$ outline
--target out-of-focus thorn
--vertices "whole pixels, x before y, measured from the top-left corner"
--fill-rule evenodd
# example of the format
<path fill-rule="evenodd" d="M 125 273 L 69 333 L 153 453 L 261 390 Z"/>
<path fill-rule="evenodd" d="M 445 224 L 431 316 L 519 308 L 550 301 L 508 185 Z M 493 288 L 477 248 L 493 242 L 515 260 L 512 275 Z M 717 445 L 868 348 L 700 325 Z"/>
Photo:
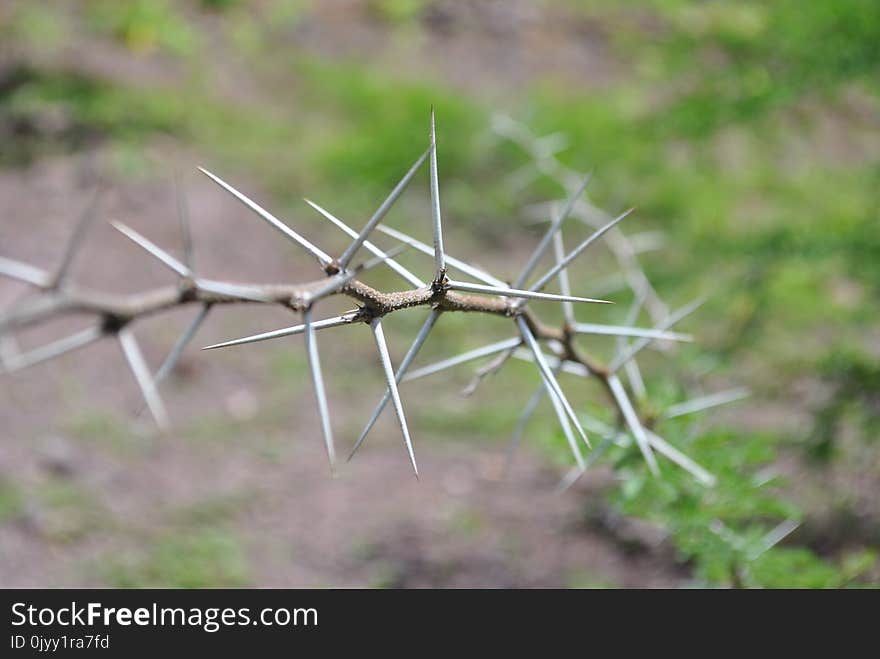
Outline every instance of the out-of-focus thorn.
<path fill-rule="evenodd" d="M 166 410 L 136 339 L 128 328 L 124 327 L 117 332 L 117 337 L 130 369 L 140 389 L 145 401 L 161 431 L 166 432 L 170 426 Z"/>
<path fill-rule="evenodd" d="M 583 193 L 592 178 L 592 172 L 589 172 L 582 180 L 580 184 L 573 194 L 569 196 L 565 204 L 553 221 L 514 282 L 514 287 L 521 288 L 525 283 L 550 245 L 553 236 L 559 229 L 564 221 L 570 214 L 577 200 Z"/>
<path fill-rule="evenodd" d="M 182 355 L 183 351 L 190 342 L 207 316 L 210 310 L 212 305 L 209 303 L 203 305 L 197 314 L 178 339 L 156 373 L 153 379 L 157 388 L 173 370 Z M 143 407 L 135 413 L 138 417 L 145 408 Z"/>
<path fill-rule="evenodd" d="M 474 349 L 421 368 L 404 375 L 402 381 L 406 382 L 421 378 L 473 360 L 483 358 L 520 345 L 522 341 L 519 337 L 514 337 Z"/>
<path fill-rule="evenodd" d="M 311 320 L 311 308 L 307 308 L 304 312 L 304 327 L 306 347 L 322 430 L 331 470 L 335 474 L 336 462 L 336 456 L 325 389 L 318 351 L 315 337 L 314 326 Z"/>
<path fill-rule="evenodd" d="M 193 338 L 210 311 L 212 305 L 206 304 L 201 307 L 199 311 L 175 343 L 165 360 L 160 367 L 154 378 L 157 385 L 161 383 L 173 370 L 180 358 L 184 350 Z"/>
<path fill-rule="evenodd" d="M 561 372 L 582 377 L 592 377 L 587 367 L 579 363 L 565 360 L 561 362 Z M 518 349 L 513 352 L 513 357 L 522 361 L 535 362 L 534 356 L 529 350 L 523 349 Z M 544 356 L 551 367 L 555 367 L 561 361 L 557 356 Z"/>
<path fill-rule="evenodd" d="M 558 265 L 563 261 L 565 254 L 564 242 L 561 228 L 553 237 L 554 256 Z M 559 271 L 558 275 L 560 291 L 561 295 L 570 297 L 572 293 L 567 269 L 563 267 Z M 563 317 L 568 326 L 572 327 L 575 323 L 574 307 L 571 301 L 567 300 L 562 302 Z"/>
<path fill-rule="evenodd" d="M 383 254 L 353 269 L 344 271 L 331 277 L 323 286 L 308 292 L 305 296 L 307 302 L 311 303 L 338 291 L 346 285 L 362 272 L 367 271 L 387 260 L 395 257 L 405 249 L 407 245 L 403 245 L 395 248 L 386 254 Z"/>
<path fill-rule="evenodd" d="M 655 476 L 659 476 L 659 469 L 645 430 L 641 423 L 623 386 L 616 374 L 611 374 L 606 381 L 617 405 L 633 435 L 640 450 L 650 470 Z"/>
<path fill-rule="evenodd" d="M 68 276 L 73 261 L 81 246 L 87 231 L 97 215 L 97 208 L 103 194 L 103 188 L 98 188 L 83 213 L 80 217 L 68 242 L 60 263 L 49 286 L 51 288 L 57 288 L 64 284 Z"/>
<path fill-rule="evenodd" d="M 521 316 L 517 316 L 516 320 L 523 338 L 534 356 L 536 362 L 551 395 L 557 399 L 571 423 L 588 447 L 592 445 L 583 429 L 578 418 L 562 390 L 536 339 L 529 328 L 525 319 Z"/>
<path fill-rule="evenodd" d="M 193 241 L 188 207 L 182 181 L 178 173 L 174 179 L 174 184 L 178 215 L 184 251 L 184 263 L 189 270 L 195 272 L 195 263 Z"/>
<path fill-rule="evenodd" d="M 708 487 L 714 487 L 717 481 L 716 477 L 689 457 L 677 449 L 657 434 L 649 430 L 645 430 L 646 434 L 651 445 L 657 452 L 663 455 L 676 464 L 690 473 L 699 482 Z"/>
<path fill-rule="evenodd" d="M 566 267 L 587 248 L 614 226 L 632 213 L 634 209 L 631 208 L 596 231 L 590 236 L 579 244 L 576 248 L 561 260 L 559 261 L 530 287 L 530 290 L 541 290 L 559 272 Z"/>
<path fill-rule="evenodd" d="M 677 404 L 671 406 L 662 414 L 665 418 L 669 419 L 694 413 L 718 406 L 741 400 L 751 395 L 750 389 L 740 387 L 696 398 Z"/>
<path fill-rule="evenodd" d="M 387 387 L 390 391 L 393 404 L 413 469 L 417 480 L 419 476 L 411 440 L 402 404 L 400 398 L 396 380 L 382 327 L 380 317 L 375 317 L 370 323 L 386 380 Z"/>
<path fill-rule="evenodd" d="M 427 156 L 430 149 L 422 154 L 404 176 L 380 206 L 361 231 L 340 257 L 338 262 L 342 270 L 346 268 L 354 255 L 370 234 L 388 212 L 394 203 L 404 191 Z"/>
<path fill-rule="evenodd" d="M 334 260 L 326 253 L 306 239 L 259 205 L 224 181 L 204 168 L 198 167 L 200 171 L 222 187 L 274 228 L 304 249 L 320 262 L 322 267 L 326 266 Z"/>
<path fill-rule="evenodd" d="M 48 287 L 50 283 L 50 277 L 46 271 L 24 263 L 3 257 L 0 257 L 0 275 L 1 275 L 27 283 L 37 287 L 44 288 Z"/>
<path fill-rule="evenodd" d="M 754 560 L 774 547 L 800 527 L 800 522 L 794 519 L 785 519 L 764 536 L 756 549 L 749 553 L 749 559 Z"/>
<path fill-rule="evenodd" d="M 538 387 L 529 399 L 518 419 L 510 440 L 506 455 L 504 471 L 505 475 L 509 475 L 512 469 L 513 459 L 519 446 L 527 424 L 535 412 L 543 397 L 547 390 L 542 378 L 542 380 Z"/>
<path fill-rule="evenodd" d="M 320 214 L 354 239 L 358 234 L 341 220 L 317 204 L 308 199 L 304 199 L 305 202 Z M 424 282 L 409 270 L 393 259 L 388 258 L 385 263 L 410 284 L 418 288 L 426 286 Z M 388 255 L 373 243 L 365 240 L 363 246 L 376 256 L 386 256 Z M 409 245 L 412 243 L 408 242 L 405 244 Z"/>
<path fill-rule="evenodd" d="M 399 366 L 395 376 L 395 381 L 399 384 L 424 343 L 442 312 L 437 309 L 432 309 Z M 348 458 L 349 462 L 362 444 L 373 427 L 392 396 L 391 388 L 386 388 L 384 395 L 375 409 L 352 449 Z"/>
<path fill-rule="evenodd" d="M 646 388 L 636 359 L 631 359 L 625 363 L 624 368 L 633 394 L 637 400 L 641 400 L 645 398 L 646 394 Z M 625 324 L 630 326 L 635 325 L 645 300 L 645 295 L 641 294 L 636 297 L 631 306 L 625 319 Z M 618 353 L 623 352 L 626 348 L 627 342 L 624 337 L 618 337 L 617 342 Z"/>
<path fill-rule="evenodd" d="M 252 343 L 293 335 L 300 334 L 305 330 L 305 324 L 300 324 L 294 326 L 248 336 L 203 347 L 202 350 L 208 350 Z M 313 322 L 312 325 L 313 330 L 317 330 L 349 324 L 353 321 L 357 314 L 357 311 L 350 311 L 343 315 Z"/>
<path fill-rule="evenodd" d="M 149 253 L 181 277 L 191 277 L 193 273 L 190 269 L 166 251 L 162 249 L 136 231 L 120 222 L 114 221 L 110 221 L 111 226 Z"/>
<path fill-rule="evenodd" d="M 194 280 L 195 285 L 201 290 L 218 295 L 254 302 L 270 302 L 273 298 L 261 288 L 257 286 L 250 286 L 243 284 L 235 284 L 202 278 L 198 278 Z"/>
<path fill-rule="evenodd" d="M 462 395 L 467 397 L 472 395 L 480 384 L 488 377 L 498 372 L 507 362 L 513 355 L 514 349 L 509 349 L 501 353 L 488 363 L 478 368 L 472 380 L 462 391 Z"/>

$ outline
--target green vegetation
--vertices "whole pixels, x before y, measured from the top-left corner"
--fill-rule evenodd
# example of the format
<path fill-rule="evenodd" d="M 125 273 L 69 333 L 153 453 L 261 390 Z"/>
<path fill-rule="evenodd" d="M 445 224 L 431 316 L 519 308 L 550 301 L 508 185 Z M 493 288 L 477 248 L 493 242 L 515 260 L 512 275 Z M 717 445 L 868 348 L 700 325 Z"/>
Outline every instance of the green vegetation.
<path fill-rule="evenodd" d="M 192 588 L 245 586 L 248 582 L 248 568 L 243 548 L 234 534 L 217 528 L 201 528 L 193 530 L 178 529 L 156 540 L 135 560 L 109 559 L 99 571 L 107 584 L 114 587 L 167 587 Z"/>

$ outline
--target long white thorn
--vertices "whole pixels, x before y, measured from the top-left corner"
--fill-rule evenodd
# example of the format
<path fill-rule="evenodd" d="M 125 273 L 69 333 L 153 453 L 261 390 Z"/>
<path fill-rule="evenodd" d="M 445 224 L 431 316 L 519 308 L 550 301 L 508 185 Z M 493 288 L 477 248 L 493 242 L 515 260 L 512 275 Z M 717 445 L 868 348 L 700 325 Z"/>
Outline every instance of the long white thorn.
<path fill-rule="evenodd" d="M 553 239 L 554 255 L 557 263 L 561 263 L 564 258 L 565 253 L 563 237 L 561 229 L 554 234 Z M 560 293 L 564 296 L 571 297 L 572 293 L 567 268 L 561 268 L 558 274 Z M 570 328 L 576 323 L 573 304 L 569 299 L 562 302 L 563 317 L 566 323 Z"/>
<path fill-rule="evenodd" d="M 166 251 L 156 245 L 138 232 L 120 222 L 110 221 L 111 226 L 124 235 L 153 256 L 181 277 L 188 277 L 192 276 L 192 271 L 186 266 Z"/>
<path fill-rule="evenodd" d="M 175 193 L 179 221 L 184 251 L 184 263 L 191 271 L 195 271 L 195 265 L 194 250 L 188 208 L 182 182 L 179 176 L 175 176 L 174 181 Z"/>
<path fill-rule="evenodd" d="M 202 278 L 196 278 L 194 282 L 198 288 L 204 291 L 216 294 L 253 302 L 268 302 L 272 301 L 272 297 L 259 287 L 218 281 Z"/>
<path fill-rule="evenodd" d="M 685 342 L 689 342 L 693 341 L 693 335 L 666 331 L 661 331 L 650 328 L 640 328 L 636 327 L 585 323 L 575 323 L 574 328 L 575 333 L 583 334 L 602 335 L 620 337 L 645 337 L 654 339 Z"/>
<path fill-rule="evenodd" d="M 399 384 L 433 328 L 441 313 L 439 309 L 432 309 L 400 364 L 395 375 L 395 381 Z M 386 388 L 384 395 L 374 410 L 370 418 L 352 449 L 348 458 L 349 462 L 363 443 L 389 401 L 392 394 L 390 388 Z"/>
<path fill-rule="evenodd" d="M 304 199 L 305 202 L 320 214 L 335 225 L 344 232 L 353 238 L 356 238 L 358 234 L 341 220 L 319 205 L 308 199 Z M 387 258 L 386 264 L 410 284 L 418 288 L 424 287 L 427 284 L 410 271 L 392 258 Z M 384 251 L 379 248 L 372 242 L 365 240 L 363 246 L 372 253 L 377 256 L 388 256 Z"/>
<path fill-rule="evenodd" d="M 650 470 L 655 476 L 659 476 L 659 469 L 645 430 L 641 423 L 621 382 L 616 374 L 611 374 L 607 380 L 609 387 L 626 422 Z"/>
<path fill-rule="evenodd" d="M 191 341 L 207 316 L 211 308 L 211 304 L 205 304 L 200 309 L 198 313 L 177 340 L 166 358 L 156 373 L 154 379 L 157 386 L 170 374 L 180 358 L 185 348 Z"/>
<path fill-rule="evenodd" d="M 520 345 L 522 341 L 519 337 L 514 337 L 483 346 L 421 368 L 404 375 L 402 381 L 406 382 L 424 377 L 473 360 L 489 356 Z"/>
<path fill-rule="evenodd" d="M 636 359 L 631 359 L 625 363 L 624 368 L 633 394 L 637 400 L 641 400 L 645 398 L 647 392 L 641 372 Z M 631 326 L 635 324 L 641 311 L 645 298 L 644 294 L 637 295 L 631 306 L 624 323 Z M 622 352 L 626 349 L 627 343 L 627 339 L 618 336 L 617 343 L 618 352 Z"/>
<path fill-rule="evenodd" d="M 329 255 L 306 239 L 259 205 L 215 175 L 200 166 L 198 169 L 234 196 L 242 203 L 249 208 L 274 228 L 303 248 L 319 261 L 323 267 L 333 261 Z"/>
<path fill-rule="evenodd" d="M 322 286 L 307 293 L 306 296 L 307 301 L 313 302 L 336 292 L 342 288 L 362 272 L 367 271 L 373 268 L 383 262 L 394 257 L 404 250 L 406 246 L 402 245 L 397 247 L 386 254 L 382 254 L 361 265 L 356 268 L 350 269 L 333 276 Z"/>
<path fill-rule="evenodd" d="M 24 263 L 3 257 L 0 257 L 0 275 L 14 279 L 42 288 L 47 287 L 50 283 L 50 277 L 46 271 Z"/>
<path fill-rule="evenodd" d="M 578 199 L 583 193 L 592 177 L 592 172 L 583 178 L 580 184 L 573 194 L 569 197 L 565 204 L 553 221 L 545 234 L 514 282 L 514 286 L 518 288 L 522 287 L 548 248 L 554 235 L 571 212 Z"/>
<path fill-rule="evenodd" d="M 396 380 L 382 327 L 380 318 L 376 317 L 370 323 L 388 387 L 391 393 L 392 400 L 407 450 L 417 480 L 419 476 L 411 440 L 402 404 L 400 398 Z"/>
<path fill-rule="evenodd" d="M 690 473 L 694 478 L 707 487 L 713 487 L 717 481 L 716 477 L 692 459 L 677 449 L 655 433 L 649 430 L 646 430 L 647 437 L 652 447 L 659 453 L 663 455 L 676 464 Z"/>
<path fill-rule="evenodd" d="M 87 207 L 77 222 L 72 235 L 67 244 L 61 262 L 56 271 L 51 285 L 56 288 L 65 283 L 74 259 L 85 237 L 87 231 L 97 215 L 97 208 L 103 192 L 99 187 L 93 196 Z"/>
<path fill-rule="evenodd" d="M 511 438 L 506 455 L 504 474 L 510 474 L 514 456 L 521 442 L 526 427 L 528 422 L 534 414 L 543 397 L 547 390 L 542 378 L 541 383 L 529 399 L 518 419 Z"/>
<path fill-rule="evenodd" d="M 346 249 L 340 257 L 338 262 L 342 270 L 346 268 L 354 255 L 370 234 L 388 212 L 394 203 L 404 191 L 427 156 L 430 149 L 422 154 L 390 193 L 350 245 Z"/>
<path fill-rule="evenodd" d="M 510 288 L 505 286 L 490 286 L 454 280 L 448 281 L 448 287 L 453 290 L 527 299 L 535 299 L 553 301 L 565 301 L 583 303 L 613 304 L 611 301 L 591 298 L 576 297 Z"/>
<path fill-rule="evenodd" d="M 610 229 L 633 212 L 634 208 L 631 208 L 596 231 L 582 242 L 573 250 L 569 254 L 559 261 L 535 282 L 529 289 L 539 291 L 554 277 L 564 268 L 566 267 L 584 251 L 588 247 L 601 237 Z"/>
<path fill-rule="evenodd" d="M 610 364 L 609 369 L 612 373 L 617 371 L 625 363 L 634 357 L 643 349 L 652 343 L 656 339 L 648 337 L 643 337 L 628 347 L 625 352 L 618 354 Z M 657 325 L 655 329 L 661 332 L 665 331 L 701 306 L 704 300 L 701 298 L 692 302 L 669 315 L 664 321 Z"/>
<path fill-rule="evenodd" d="M 98 327 L 90 327 L 74 334 L 27 352 L 19 354 L 10 354 L 7 358 L 7 371 L 11 373 L 60 356 L 88 345 L 100 339 L 105 333 Z"/>
<path fill-rule="evenodd" d="M 160 430 L 167 431 L 170 425 L 165 407 L 159 394 L 156 385 L 138 344 L 134 336 L 128 328 L 122 328 L 117 332 L 117 337 L 130 369 L 140 389 L 146 403 Z"/>
<path fill-rule="evenodd" d="M 592 377 L 588 368 L 582 364 L 566 360 L 562 361 L 556 356 L 552 355 L 548 356 L 544 356 L 550 366 L 555 368 L 557 364 L 561 364 L 560 370 L 562 372 L 581 377 Z M 522 361 L 534 362 L 535 360 L 533 353 L 526 349 L 518 349 L 513 352 L 513 357 Z"/>
<path fill-rule="evenodd" d="M 311 308 L 307 308 L 304 312 L 305 340 L 306 348 L 323 435 L 331 470 L 335 473 L 336 457 L 325 388 L 315 336 L 314 327 L 311 321 Z"/>
<path fill-rule="evenodd" d="M 662 415 L 668 419 L 694 413 L 718 406 L 741 400 L 750 396 L 751 392 L 746 388 L 742 387 L 728 390 L 692 399 L 669 407 Z"/>
<path fill-rule="evenodd" d="M 202 350 L 207 350 L 253 343 L 288 336 L 300 334 L 304 332 L 305 328 L 305 324 L 301 324 L 289 327 L 244 337 L 203 347 Z M 353 311 L 339 316 L 313 322 L 312 326 L 314 330 L 317 330 L 349 324 L 353 321 L 357 312 Z"/>
<path fill-rule="evenodd" d="M 556 397 L 572 424 L 587 446 L 591 447 L 591 443 L 583 429 L 577 416 L 563 392 L 552 370 L 545 357 L 537 340 L 532 333 L 523 317 L 517 315 L 517 321 L 521 334 L 531 351 L 551 395 Z"/>
<path fill-rule="evenodd" d="M 445 259 L 446 265 L 453 267 L 465 274 L 492 286 L 507 287 L 507 283 L 482 270 L 465 262 L 446 254 Z M 430 255 L 434 254 L 433 248 L 425 243 L 421 242 L 402 232 L 384 225 L 378 225 L 377 230 L 398 240 L 404 242 L 411 244 L 413 248 L 425 254 Z"/>
<path fill-rule="evenodd" d="M 430 141 L 430 182 L 434 253 L 435 263 L 435 280 L 439 282 L 446 270 L 445 255 L 443 244 L 443 235 L 439 193 L 435 123 L 434 111 L 432 107 L 431 114 Z"/>

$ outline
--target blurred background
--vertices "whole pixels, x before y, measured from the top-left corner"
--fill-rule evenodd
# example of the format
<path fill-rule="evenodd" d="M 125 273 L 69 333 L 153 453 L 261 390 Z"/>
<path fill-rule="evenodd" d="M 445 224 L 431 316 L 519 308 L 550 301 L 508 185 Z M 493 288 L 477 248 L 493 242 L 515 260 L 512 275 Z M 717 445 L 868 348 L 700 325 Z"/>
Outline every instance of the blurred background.
<path fill-rule="evenodd" d="M 880 4 L 872 0 L 681 1 L 211 0 L 1 1 L 0 6 L 0 254 L 51 269 L 100 182 L 109 187 L 74 271 L 77 282 L 102 290 L 131 293 L 173 281 L 159 264 L 111 229 L 105 220 L 119 219 L 180 255 L 173 177 L 181 175 L 194 231 L 197 268 L 204 276 L 246 282 L 302 282 L 318 275 L 312 263 L 194 169 L 203 164 L 334 254 L 347 242 L 301 201 L 305 195 L 359 228 L 426 145 L 430 106 L 436 108 L 440 179 L 448 251 L 509 279 L 539 239 L 545 204 L 565 196 L 556 181 L 534 170 L 529 153 L 495 130 L 508 116 L 535 134 L 569 168 L 595 171 L 589 199 L 612 214 L 637 206 L 625 229 L 647 246 L 639 259 L 659 295 L 673 308 L 705 293 L 709 301 L 681 326 L 698 337 L 696 344 L 651 353 L 643 364 L 650 409 L 732 386 L 748 386 L 753 395 L 734 406 L 660 424 L 662 435 L 719 477 L 709 490 L 666 461 L 662 480 L 651 479 L 632 447 L 616 446 L 564 495 L 554 491 L 567 466 L 567 447 L 549 407 L 538 410 L 506 479 L 505 454 L 517 417 L 539 380 L 528 364 L 512 363 L 467 398 L 460 393 L 474 372 L 467 366 L 406 386 L 403 392 L 423 479 L 415 483 L 392 416 L 386 413 L 355 459 L 331 479 L 319 431 L 302 343 L 298 337 L 203 354 L 200 345 L 299 322 L 281 309 L 228 308 L 213 313 L 162 390 L 175 428 L 158 436 L 115 342 L 107 341 L 0 381 L 0 586 L 557 586 L 846 586 L 880 584 L 880 455 L 877 442 L 880 425 Z M 346 453 L 383 390 L 382 377 L 366 328 L 331 329 L 319 335 L 340 453 Z M 622 322 L 631 298 L 607 249 L 599 245 L 572 274 L 575 294 L 611 297 L 622 304 L 578 311 L 583 322 Z M 508 321 L 451 315 L 441 319 L 420 364 L 511 335 Z M 133 327 L 155 369 L 195 310 L 182 309 Z M 386 222 L 430 242 L 427 172 L 393 209 Z M 425 315 L 417 310 L 389 317 L 385 328 L 397 364 Z M 575 380 L 564 385 L 578 408 L 613 422 L 596 385 Z M 87 319 L 66 319 L 15 337 L 27 349 L 85 325 Z M 3 279 L 0 302 L 6 308 L 27 293 L 25 286 Z M 407 252 L 400 260 L 427 278 L 433 260 Z M 378 268 L 366 280 L 389 291 L 400 282 Z M 616 344 L 593 337 L 584 348 L 606 359 Z M 327 302 L 318 315 L 338 314 L 343 303 Z M 558 310 L 535 305 L 550 320 Z"/>

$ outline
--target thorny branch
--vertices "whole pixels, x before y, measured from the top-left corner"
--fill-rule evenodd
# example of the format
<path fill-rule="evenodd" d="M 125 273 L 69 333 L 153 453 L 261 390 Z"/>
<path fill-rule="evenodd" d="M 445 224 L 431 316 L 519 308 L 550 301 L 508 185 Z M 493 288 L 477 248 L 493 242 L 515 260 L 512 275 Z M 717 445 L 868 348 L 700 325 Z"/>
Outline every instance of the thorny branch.
<path fill-rule="evenodd" d="M 316 337 L 319 330 L 344 325 L 369 324 L 388 388 L 354 446 L 353 456 L 390 400 L 393 405 L 414 472 L 418 476 L 415 454 L 398 389 L 400 384 L 473 360 L 493 356 L 468 389 L 470 394 L 489 374 L 499 371 L 512 357 L 535 363 L 541 382 L 516 426 L 512 448 L 518 443 L 526 424 L 545 394 L 549 397 L 577 464 L 562 483 L 567 487 L 613 442 L 632 437 L 654 474 L 658 473 L 655 451 L 692 473 L 702 484 L 711 485 L 715 478 L 656 434 L 650 420 L 639 415 L 639 403 L 644 392 L 635 362 L 638 353 L 656 341 L 688 341 L 692 337 L 669 329 L 697 306 L 693 304 L 669 315 L 634 258 L 635 250 L 617 225 L 631 210 L 613 219 L 605 215 L 593 234 L 566 254 L 561 230 L 567 218 L 577 211 L 590 176 L 576 178 L 557 162 L 546 138 L 540 140 L 511 120 L 496 121 L 496 129 L 525 147 L 534 157 L 537 170 L 557 177 L 570 194 L 512 285 L 447 253 L 444 248 L 437 167 L 437 144 L 432 110 L 428 146 L 359 232 L 312 201 L 305 202 L 353 239 L 339 258 L 332 257 L 238 190 L 207 170 L 199 169 L 273 228 L 317 260 L 324 277 L 302 284 L 245 284 L 200 278 L 193 269 L 192 245 L 185 204 L 178 186 L 178 207 L 186 257 L 183 262 L 124 224 L 112 225 L 178 275 L 178 284 L 122 297 L 76 286 L 67 281 L 69 266 L 97 209 L 98 195 L 79 223 L 55 274 L 9 258 L 0 257 L 0 274 L 30 285 L 39 293 L 16 304 L 0 317 L 0 361 L 9 373 L 86 346 L 103 337 L 115 336 L 156 423 L 164 429 L 168 422 L 158 389 L 211 310 L 227 304 L 272 304 L 302 314 L 304 323 L 205 347 L 216 349 L 304 333 L 320 421 L 330 464 L 334 468 L 336 454 Z M 615 253 L 637 301 L 624 326 L 578 323 L 574 305 L 607 301 L 572 296 L 566 267 L 592 244 L 602 238 Z M 446 312 L 484 313 L 512 319 L 514 334 L 511 338 L 408 372 L 436 322 Z M 152 374 L 129 327 L 138 319 L 187 304 L 201 308 L 156 373 Z M 380 223 L 427 158 L 429 166 L 433 242 L 429 245 Z M 602 384 L 621 426 L 612 429 L 575 411 L 556 377 L 561 373 L 594 378 Z M 430 307 L 429 317 L 395 372 L 382 329 L 382 317 L 414 307 Z M 93 327 L 28 352 L 19 351 L 14 340 L 15 332 L 65 314 L 90 314 L 95 320 Z M 434 258 L 434 276 L 427 283 L 395 260 L 396 251 L 385 252 L 367 239 L 375 229 Z M 384 263 L 409 284 L 409 288 L 388 292 L 376 290 L 357 278 L 362 271 Z M 617 356 L 608 364 L 601 364 L 582 349 L 578 340 L 585 335 L 619 336 Z M 742 390 L 701 397 L 675 405 L 660 416 L 665 418 L 692 413 L 741 398 Z M 314 320 L 315 303 L 329 296 L 344 296 L 357 303 L 357 307 L 339 317 Z M 559 327 L 546 324 L 527 305 L 532 301 L 562 303 L 565 322 Z M 642 301 L 651 307 L 656 326 L 649 329 L 635 326 Z M 552 245 L 555 264 L 529 286 L 528 281 Z M 362 246 L 376 257 L 357 267 L 349 266 Z M 600 428 L 601 441 L 595 449 L 583 427 Z M 631 397 L 618 374 L 623 367 L 637 396 Z M 554 279 L 559 284 L 560 294 L 542 292 Z M 450 268 L 477 282 L 450 279 Z M 593 451 L 585 460 L 581 449 Z"/>

